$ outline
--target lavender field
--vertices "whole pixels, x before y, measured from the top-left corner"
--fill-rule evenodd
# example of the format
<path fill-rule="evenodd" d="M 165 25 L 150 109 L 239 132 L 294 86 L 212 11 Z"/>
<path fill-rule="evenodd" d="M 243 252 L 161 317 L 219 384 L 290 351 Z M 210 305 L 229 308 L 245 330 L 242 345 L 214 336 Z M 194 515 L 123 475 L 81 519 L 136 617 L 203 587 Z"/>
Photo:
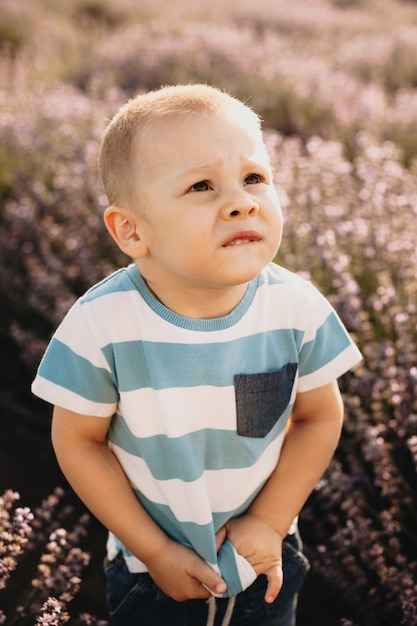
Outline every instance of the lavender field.
<path fill-rule="evenodd" d="M 345 429 L 335 459 L 301 513 L 301 530 L 312 567 L 300 599 L 298 626 L 417 626 L 417 2 L 413 0 L 269 0 L 170 0 L 73 0 L 0 0 L 0 345 L 3 366 L 0 382 L 0 553 L 0 624 L 21 626 L 36 624 L 82 626 L 107 620 L 101 566 L 106 532 L 92 519 L 88 524 L 82 507 L 69 490 L 56 465 L 49 441 L 50 408 L 30 395 L 30 383 L 50 335 L 76 297 L 96 281 L 127 262 L 107 236 L 100 216 L 107 202 L 98 179 L 96 163 L 97 147 L 108 119 L 129 96 L 164 84 L 198 81 L 212 83 L 247 101 L 262 115 L 285 216 L 285 233 L 277 262 L 308 277 L 328 295 L 365 356 L 360 366 L 340 380 L 346 407 Z"/>

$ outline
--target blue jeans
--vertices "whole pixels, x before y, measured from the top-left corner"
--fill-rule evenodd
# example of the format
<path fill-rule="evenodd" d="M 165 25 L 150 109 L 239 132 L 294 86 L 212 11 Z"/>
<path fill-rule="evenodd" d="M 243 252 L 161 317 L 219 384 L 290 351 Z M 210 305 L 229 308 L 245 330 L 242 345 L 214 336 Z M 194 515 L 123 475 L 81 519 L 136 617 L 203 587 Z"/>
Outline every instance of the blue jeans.
<path fill-rule="evenodd" d="M 106 564 L 107 582 L 107 596 L 112 623 L 116 626 L 206 626 L 208 614 L 208 604 L 206 600 L 191 600 L 183 602 L 177 602 L 167 596 L 160 590 L 147 573 L 133 574 L 129 572 L 120 553 L 116 559 Z M 280 593 L 274 603 L 268 604 L 263 601 L 267 583 L 266 577 L 262 575 L 245 591 L 237 595 L 230 626 L 295 626 L 295 617 L 297 596 L 309 567 L 308 561 L 300 550 L 299 537 L 290 534 L 283 542 L 283 561 L 284 583 Z M 228 598 L 218 598 L 215 625 L 220 626 L 228 603 Z"/>

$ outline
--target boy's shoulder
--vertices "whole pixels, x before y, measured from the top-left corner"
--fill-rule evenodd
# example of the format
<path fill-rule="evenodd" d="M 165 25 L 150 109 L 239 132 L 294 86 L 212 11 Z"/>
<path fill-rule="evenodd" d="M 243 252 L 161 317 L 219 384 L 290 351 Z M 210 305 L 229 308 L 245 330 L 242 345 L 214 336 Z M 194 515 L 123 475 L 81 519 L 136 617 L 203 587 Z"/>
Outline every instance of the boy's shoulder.
<path fill-rule="evenodd" d="M 80 303 L 84 304 L 108 295 L 123 292 L 134 291 L 135 287 L 129 276 L 129 267 L 125 267 L 117 270 L 88 289 L 80 298 Z"/>
<path fill-rule="evenodd" d="M 303 319 L 305 324 L 313 308 L 314 310 L 329 311 L 330 303 L 325 295 L 314 284 L 310 279 L 303 275 L 294 272 L 273 262 L 265 267 L 259 278 L 258 287 L 258 300 L 265 306 L 274 311 L 274 315 L 285 315 L 296 316 L 300 324 Z"/>
<path fill-rule="evenodd" d="M 280 285 L 303 289 L 310 289 L 313 287 L 311 282 L 307 279 L 299 274 L 293 272 L 274 262 L 271 262 L 265 267 L 260 276 L 259 286 L 265 285 Z"/>

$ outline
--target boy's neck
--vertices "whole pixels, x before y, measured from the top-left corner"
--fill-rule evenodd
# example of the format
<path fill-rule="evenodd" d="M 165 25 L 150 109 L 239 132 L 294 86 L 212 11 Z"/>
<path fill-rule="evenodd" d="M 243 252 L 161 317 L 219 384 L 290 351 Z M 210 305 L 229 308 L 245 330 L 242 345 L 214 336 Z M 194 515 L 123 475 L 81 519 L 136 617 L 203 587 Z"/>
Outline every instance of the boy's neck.
<path fill-rule="evenodd" d="M 246 292 L 248 285 L 247 283 L 220 289 L 188 289 L 185 293 L 184 291 L 178 292 L 174 289 L 167 286 L 164 289 L 159 286 L 155 286 L 142 275 L 149 289 L 160 302 L 176 314 L 193 319 L 211 319 L 220 318 L 230 314 L 243 298 Z"/>

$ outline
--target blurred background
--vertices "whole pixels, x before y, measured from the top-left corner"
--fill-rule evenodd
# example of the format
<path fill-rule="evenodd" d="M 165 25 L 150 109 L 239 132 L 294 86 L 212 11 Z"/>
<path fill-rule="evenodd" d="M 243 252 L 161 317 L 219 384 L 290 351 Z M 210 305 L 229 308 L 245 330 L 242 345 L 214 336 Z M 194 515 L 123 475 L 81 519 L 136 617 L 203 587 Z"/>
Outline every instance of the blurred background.
<path fill-rule="evenodd" d="M 20 505 L 35 509 L 58 486 L 66 493 L 50 515 L 71 531 L 84 511 L 59 472 L 49 443 L 50 407 L 30 395 L 30 384 L 49 338 L 73 301 L 95 282 L 129 261 L 112 244 L 100 218 L 107 202 L 97 175 L 97 148 L 108 120 L 129 97 L 167 83 L 210 82 L 244 100 L 263 116 L 266 141 L 271 152 L 286 222 L 284 240 L 276 261 L 312 280 L 329 297 L 365 355 L 360 367 L 340 380 L 346 406 L 345 430 L 334 461 L 309 500 L 301 516 L 301 530 L 312 567 L 300 598 L 298 626 L 417 626 L 417 2 L 412 0 L 269 0 L 170 0 L 72 0 L 0 0 L 0 345 L 2 364 L 0 403 L 0 494 L 9 489 L 20 493 Z M 45 539 L 39 534 L 0 593 L 0 623 L 34 624 L 35 591 L 31 586 Z M 67 607 L 73 623 L 82 612 L 107 620 L 102 563 L 106 533 L 93 519 L 80 545 L 91 554 L 91 563 L 83 570 L 80 590 Z"/>

